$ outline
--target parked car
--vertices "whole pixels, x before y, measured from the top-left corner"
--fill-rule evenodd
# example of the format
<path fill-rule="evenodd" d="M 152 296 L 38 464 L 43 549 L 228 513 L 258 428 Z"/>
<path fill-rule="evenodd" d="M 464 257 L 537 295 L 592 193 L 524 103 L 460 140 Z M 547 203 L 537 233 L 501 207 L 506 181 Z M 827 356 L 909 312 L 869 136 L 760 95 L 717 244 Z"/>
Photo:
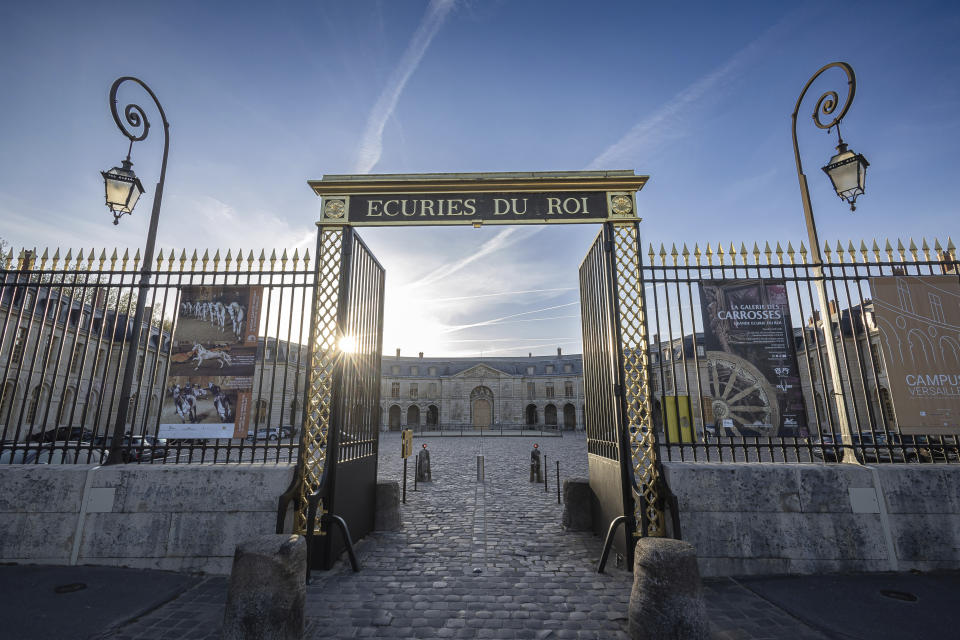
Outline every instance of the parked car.
<path fill-rule="evenodd" d="M 57 441 L 36 447 L 37 445 L 18 444 L 11 448 L 0 451 L 0 464 L 89 464 L 98 465 L 103 463 L 105 456 L 101 450 L 82 445 L 78 450 L 75 441 Z"/>
<path fill-rule="evenodd" d="M 41 431 L 30 436 L 29 440 L 33 442 L 75 441 L 92 442 L 93 438 L 93 434 L 90 430 L 80 426 L 64 426 L 59 428 Z"/>
<path fill-rule="evenodd" d="M 252 434 L 247 436 L 246 440 L 249 442 L 264 441 L 276 441 L 280 439 L 281 435 L 281 429 L 277 427 L 265 428 L 258 429 Z"/>
<path fill-rule="evenodd" d="M 147 435 L 143 436 L 133 436 L 129 435 L 124 436 L 121 452 L 121 459 L 123 463 L 142 462 L 165 458 L 168 452 L 166 440 Z M 112 436 L 100 436 L 94 439 L 93 444 L 103 450 L 106 458 L 108 458 L 112 442 Z"/>
<path fill-rule="evenodd" d="M 852 433 L 852 443 L 857 460 L 861 462 L 912 462 L 919 460 L 919 453 L 913 436 L 902 436 L 893 432 L 877 431 L 867 431 L 859 433 Z M 819 438 L 814 438 L 812 451 L 815 456 L 833 462 L 840 460 L 843 445 L 839 434 L 834 435 L 828 433 Z"/>

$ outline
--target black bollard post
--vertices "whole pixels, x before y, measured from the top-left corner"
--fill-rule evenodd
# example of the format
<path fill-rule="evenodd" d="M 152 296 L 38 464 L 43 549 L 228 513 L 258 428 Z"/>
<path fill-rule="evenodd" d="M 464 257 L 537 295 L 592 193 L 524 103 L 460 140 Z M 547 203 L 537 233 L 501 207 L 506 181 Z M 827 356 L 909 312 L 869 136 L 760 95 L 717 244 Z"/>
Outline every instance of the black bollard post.
<path fill-rule="evenodd" d="M 546 459 L 547 457 L 544 453 L 543 458 L 543 463 L 544 467 L 543 480 L 546 494 L 548 491 L 548 479 L 549 473 L 547 469 L 546 470 L 547 465 L 547 461 Z"/>
<path fill-rule="evenodd" d="M 530 476 L 529 481 L 538 483 L 542 480 L 541 476 L 542 472 L 541 467 L 541 454 L 538 444 L 534 444 L 530 459 Z"/>
<path fill-rule="evenodd" d="M 560 470 L 559 459 L 556 463 L 556 476 L 557 496 L 558 504 L 561 504 L 561 492 L 559 478 Z"/>
<path fill-rule="evenodd" d="M 406 502 L 406 496 L 407 474 L 407 458 L 404 458 L 403 484 L 402 499 L 402 503 L 405 504 Z"/>
<path fill-rule="evenodd" d="M 416 492 L 417 490 L 418 478 L 420 471 L 420 460 L 418 455 L 415 464 L 415 469 L 414 486 L 413 491 Z"/>

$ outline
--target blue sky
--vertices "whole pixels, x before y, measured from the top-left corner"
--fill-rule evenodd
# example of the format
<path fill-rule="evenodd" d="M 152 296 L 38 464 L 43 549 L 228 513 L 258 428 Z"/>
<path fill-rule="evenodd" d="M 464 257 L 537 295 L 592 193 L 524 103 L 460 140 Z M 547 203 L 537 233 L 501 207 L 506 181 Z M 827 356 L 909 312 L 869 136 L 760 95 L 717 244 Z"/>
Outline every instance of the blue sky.
<path fill-rule="evenodd" d="M 261 3 L 4 3 L 0 17 L 0 235 L 15 246 L 142 247 L 162 148 L 158 128 L 132 151 L 136 170 L 148 191 L 134 215 L 115 227 L 103 201 L 100 171 L 119 163 L 127 148 L 110 115 L 106 96 L 114 78 L 138 75 L 156 91 L 171 123 L 171 148 L 159 235 L 160 248 L 313 248 L 319 203 L 305 183 L 331 173 L 381 173 L 630 169 L 651 177 L 638 198 L 643 243 L 798 242 L 806 238 L 790 139 L 790 115 L 803 84 L 824 63 L 844 59 L 857 70 L 857 96 L 842 126 L 845 139 L 871 162 L 866 191 L 855 214 L 838 200 L 819 169 L 833 153 L 834 138 L 808 122 L 821 91 L 844 88 L 839 72 L 814 86 L 801 108 L 800 145 L 822 239 L 947 238 L 956 240 L 960 183 L 953 174 L 960 140 L 960 8 L 951 2 L 696 2 L 674 3 L 450 1 L 339 2 Z M 598 228 L 574 225 L 559 228 L 469 228 L 361 229 L 361 234 L 388 270 L 385 352 L 461 355 L 514 355 L 580 351 L 580 334 L 576 270 Z"/>

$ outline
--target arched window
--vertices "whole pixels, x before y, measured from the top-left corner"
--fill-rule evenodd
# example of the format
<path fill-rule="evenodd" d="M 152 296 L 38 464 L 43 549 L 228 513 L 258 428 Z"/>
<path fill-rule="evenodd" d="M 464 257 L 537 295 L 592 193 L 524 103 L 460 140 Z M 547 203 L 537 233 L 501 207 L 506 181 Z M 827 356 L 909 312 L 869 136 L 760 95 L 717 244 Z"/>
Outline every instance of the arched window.
<path fill-rule="evenodd" d="M 535 404 L 528 404 L 525 410 L 525 421 L 526 425 L 536 425 L 538 422 L 538 413 L 537 408 Z"/>
<path fill-rule="evenodd" d="M 493 407 L 493 393 L 487 386 L 477 386 L 472 391 L 470 396 L 472 424 L 475 428 L 487 428 L 492 425 Z"/>
<path fill-rule="evenodd" d="M 8 381 L 3 384 L 2 394 L 0 397 L 0 423 L 7 424 L 11 424 L 11 415 L 16 393 L 16 383 L 13 381 Z"/>
<path fill-rule="evenodd" d="M 401 418 L 402 412 L 399 405 L 392 405 L 389 410 L 389 429 L 393 431 L 401 430 Z"/>
<path fill-rule="evenodd" d="M 40 386 L 34 387 L 31 393 L 26 419 L 26 423 L 33 425 L 38 416 L 38 409 L 40 405 L 41 399 L 45 400 L 49 394 L 49 387 L 43 384 L 42 389 Z"/>
<path fill-rule="evenodd" d="M 429 405 L 427 409 L 426 422 L 427 426 L 437 426 L 438 422 L 438 417 L 439 413 L 438 409 L 436 405 Z"/>
<path fill-rule="evenodd" d="M 552 404 L 548 404 L 545 408 L 544 415 L 544 420 L 546 425 L 556 427 L 557 425 L 557 411 L 556 407 Z"/>
<path fill-rule="evenodd" d="M 568 402 L 563 409 L 563 415 L 564 429 L 569 430 L 574 430 L 576 427 L 576 410 L 574 405 Z"/>
<path fill-rule="evenodd" d="M 407 411 L 407 423 L 408 428 L 410 427 L 419 426 L 420 422 L 420 412 L 419 407 L 415 405 L 411 405 Z"/>

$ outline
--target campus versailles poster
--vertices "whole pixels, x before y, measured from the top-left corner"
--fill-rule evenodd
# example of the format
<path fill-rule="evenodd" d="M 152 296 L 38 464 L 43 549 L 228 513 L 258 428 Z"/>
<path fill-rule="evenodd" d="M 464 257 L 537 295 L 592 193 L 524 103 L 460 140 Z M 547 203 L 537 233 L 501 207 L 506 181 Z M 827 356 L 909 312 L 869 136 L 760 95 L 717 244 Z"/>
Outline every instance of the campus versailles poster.
<path fill-rule="evenodd" d="M 896 418 L 901 433 L 941 435 L 960 433 L 960 281 L 957 276 L 892 276 L 870 278 L 877 328 Z"/>
<path fill-rule="evenodd" d="M 160 419 L 160 436 L 168 438 L 241 438 L 247 436 L 252 410 L 252 394 L 262 299 L 262 286 L 182 286 L 174 334 L 170 368 L 165 387 Z"/>

